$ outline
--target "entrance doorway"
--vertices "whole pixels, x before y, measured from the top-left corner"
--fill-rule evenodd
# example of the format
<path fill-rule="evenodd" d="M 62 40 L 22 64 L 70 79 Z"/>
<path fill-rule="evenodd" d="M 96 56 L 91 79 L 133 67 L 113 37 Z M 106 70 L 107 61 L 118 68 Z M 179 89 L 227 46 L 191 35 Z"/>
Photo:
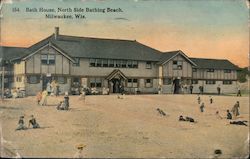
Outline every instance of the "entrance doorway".
<path fill-rule="evenodd" d="M 50 82 L 51 84 L 52 78 L 51 76 L 47 77 L 49 76 L 43 76 L 42 79 L 42 88 L 44 91 L 47 87 L 48 82 Z"/>
<path fill-rule="evenodd" d="M 117 78 L 115 78 L 111 80 L 113 87 L 113 93 L 120 93 L 121 92 L 120 88 L 121 84 L 121 80 Z"/>
<path fill-rule="evenodd" d="M 108 81 L 108 85 L 110 93 L 122 93 L 124 91 L 125 81 L 126 80 L 127 80 L 126 76 L 118 69 L 116 69 L 112 71 L 106 78 Z"/>
<path fill-rule="evenodd" d="M 177 79 L 177 78 L 173 80 L 174 92 L 174 94 L 179 94 L 180 92 L 181 87 L 180 84 L 180 79 Z"/>

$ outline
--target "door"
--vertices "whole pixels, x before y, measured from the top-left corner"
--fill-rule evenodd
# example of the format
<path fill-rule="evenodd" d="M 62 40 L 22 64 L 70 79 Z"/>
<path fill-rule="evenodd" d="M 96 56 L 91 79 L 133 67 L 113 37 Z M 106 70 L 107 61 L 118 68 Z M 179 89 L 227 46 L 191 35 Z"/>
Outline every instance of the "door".
<path fill-rule="evenodd" d="M 42 88 L 44 91 L 47 87 L 48 82 L 50 82 L 51 84 L 52 78 L 52 77 L 43 76 L 43 79 Z"/>
<path fill-rule="evenodd" d="M 180 79 L 175 79 L 173 80 L 174 90 L 174 94 L 179 94 L 180 92 Z"/>

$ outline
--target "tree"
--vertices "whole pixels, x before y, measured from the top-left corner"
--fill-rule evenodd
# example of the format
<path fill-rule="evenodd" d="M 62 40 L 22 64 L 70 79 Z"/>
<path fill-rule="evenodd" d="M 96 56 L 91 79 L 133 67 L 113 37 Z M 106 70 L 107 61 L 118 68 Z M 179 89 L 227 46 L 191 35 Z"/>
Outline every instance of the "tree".
<path fill-rule="evenodd" d="M 249 76 L 250 74 L 250 70 L 249 72 L 248 67 L 244 67 L 246 68 L 240 68 L 238 72 L 237 73 L 237 78 L 240 83 L 243 83 L 247 81 L 246 75 L 247 76 Z"/>

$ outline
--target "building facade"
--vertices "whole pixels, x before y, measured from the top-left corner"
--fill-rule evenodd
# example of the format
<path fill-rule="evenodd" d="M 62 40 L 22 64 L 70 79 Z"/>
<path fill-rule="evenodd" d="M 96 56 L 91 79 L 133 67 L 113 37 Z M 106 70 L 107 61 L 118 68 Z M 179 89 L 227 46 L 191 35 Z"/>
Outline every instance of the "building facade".
<path fill-rule="evenodd" d="M 198 93 L 201 85 L 204 89 L 204 93 L 216 93 L 218 85 L 221 89 L 222 93 L 235 93 L 237 88 L 237 67 L 228 60 L 214 59 L 190 58 L 180 50 L 164 53 L 144 45 L 136 41 L 129 40 L 107 39 L 68 36 L 59 34 L 59 28 L 55 28 L 55 33 L 41 41 L 27 48 L 1 47 L 0 54 L 3 61 L 5 61 L 5 87 L 12 88 L 19 88 L 25 90 L 27 95 L 34 95 L 39 91 L 45 89 L 48 81 L 56 80 L 59 84 L 61 92 L 69 91 L 73 88 L 78 87 L 85 87 L 101 89 L 104 87 L 109 89 L 111 93 L 119 93 L 121 84 L 127 93 L 158 93 L 159 89 L 163 93 L 172 93 L 178 88 L 175 93 L 181 92 L 181 88 L 186 85 L 187 89 L 192 84 L 194 93 Z"/>

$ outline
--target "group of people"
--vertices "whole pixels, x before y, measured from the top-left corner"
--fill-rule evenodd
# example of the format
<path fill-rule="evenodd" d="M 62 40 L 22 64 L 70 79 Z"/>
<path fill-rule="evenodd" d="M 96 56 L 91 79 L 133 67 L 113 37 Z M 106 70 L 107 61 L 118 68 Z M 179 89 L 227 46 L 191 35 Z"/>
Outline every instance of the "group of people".
<path fill-rule="evenodd" d="M 10 89 L 6 88 L 4 91 L 4 94 L 5 98 L 12 98 L 16 99 L 17 98 L 21 98 L 25 97 L 25 95 L 24 91 L 20 90 L 19 86 L 18 88 L 14 88 Z"/>
<path fill-rule="evenodd" d="M 47 104 L 48 93 L 47 90 L 43 90 L 45 91 L 40 91 L 38 92 L 36 98 L 37 96 L 37 104 L 42 106 L 46 106 Z"/>
<path fill-rule="evenodd" d="M 50 84 L 50 80 L 47 84 L 46 90 L 48 94 L 49 95 L 54 96 L 52 95 L 59 96 L 60 88 L 60 87 L 57 81 L 55 80 L 53 80 Z"/>
<path fill-rule="evenodd" d="M 35 118 L 33 115 L 30 116 L 31 118 L 29 121 L 28 127 L 25 126 L 24 117 L 25 116 L 20 116 L 18 123 L 18 128 L 17 126 L 16 130 L 25 130 L 29 128 L 31 126 L 33 127 L 31 128 L 37 129 L 35 128 L 40 128 L 40 127 Z"/>

